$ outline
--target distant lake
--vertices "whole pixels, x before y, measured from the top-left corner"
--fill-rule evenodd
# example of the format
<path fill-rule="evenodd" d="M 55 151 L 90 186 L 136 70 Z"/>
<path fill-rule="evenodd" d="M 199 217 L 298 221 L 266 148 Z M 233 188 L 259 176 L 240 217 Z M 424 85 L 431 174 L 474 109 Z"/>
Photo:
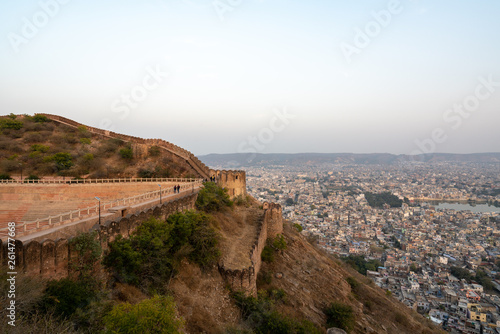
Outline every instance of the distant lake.
<path fill-rule="evenodd" d="M 500 212 L 500 208 L 492 206 L 488 206 L 488 204 L 473 204 L 473 205 L 466 203 L 438 203 L 434 202 L 429 204 L 433 205 L 436 209 L 452 209 L 457 211 L 464 210 L 469 210 L 473 212 Z"/>

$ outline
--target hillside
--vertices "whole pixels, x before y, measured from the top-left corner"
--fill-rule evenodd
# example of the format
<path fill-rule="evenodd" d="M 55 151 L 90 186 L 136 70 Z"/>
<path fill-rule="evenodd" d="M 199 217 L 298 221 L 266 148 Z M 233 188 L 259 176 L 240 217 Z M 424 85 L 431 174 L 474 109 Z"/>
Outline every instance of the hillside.
<path fill-rule="evenodd" d="M 284 239 L 287 245 L 285 250 L 274 253 L 274 261 L 263 264 L 258 280 L 259 298 L 245 300 L 257 306 L 246 309 L 235 296 L 215 267 L 203 269 L 187 257 L 178 264 L 176 274 L 169 279 L 159 280 L 153 288 L 144 280 L 137 284 L 122 282 L 107 270 L 93 275 L 104 280 L 105 289 L 99 288 L 101 296 L 63 322 L 45 314 L 36 306 L 44 303 L 44 281 L 26 277 L 18 277 L 18 314 L 24 314 L 16 328 L 7 328 L 4 321 L 0 327 L 0 331 L 10 333 L 41 332 L 76 333 L 95 333 L 103 329 L 103 317 L 113 307 L 125 302 L 135 305 L 148 301 L 159 291 L 172 295 L 176 305 L 176 316 L 184 321 L 183 333 L 325 333 L 327 328 L 325 310 L 332 302 L 352 308 L 353 329 L 350 333 L 441 333 L 429 321 L 386 294 L 367 279 L 309 243 L 294 227 L 286 222 L 284 230 Z M 221 237 L 221 259 L 232 258 L 233 263 L 242 267 L 248 265 L 246 256 L 249 245 L 246 239 L 251 239 L 252 221 L 263 213 L 260 205 L 249 198 L 249 202 L 213 213 L 214 220 L 212 224 Z M 304 327 L 293 330 L 297 324 Z M 4 283 L 0 290 L 7 289 Z M 35 306 L 37 313 L 31 312 Z M 7 295 L 2 292 L 2 299 Z"/>
<path fill-rule="evenodd" d="M 0 116 L 0 174 L 2 178 L 23 176 L 23 179 L 48 177 L 93 178 L 144 177 L 199 177 L 199 173 L 183 158 L 157 145 L 143 145 L 111 136 L 105 136 L 90 131 L 88 127 L 81 125 L 71 126 L 51 119 L 43 115 L 12 115 L 6 116 Z"/>
<path fill-rule="evenodd" d="M 273 277 L 271 285 L 287 292 L 287 302 L 279 308 L 284 312 L 292 316 L 308 319 L 320 326 L 324 326 L 325 320 L 324 310 L 331 302 L 338 302 L 351 306 L 354 312 L 356 320 L 353 333 L 442 333 L 431 322 L 391 297 L 386 296 L 385 291 L 379 288 L 369 279 L 362 275 L 339 260 L 333 258 L 311 244 L 289 224 L 285 224 L 285 235 L 288 247 L 282 254 L 278 254 L 274 262 L 270 264 L 265 264 L 262 269 L 263 275 L 270 273 Z M 268 288 L 267 284 L 260 287 Z"/>
<path fill-rule="evenodd" d="M 293 319 L 311 321 L 321 332 L 326 331 L 326 317 L 323 311 L 333 302 L 338 302 L 352 307 L 355 319 L 355 327 L 351 333 L 430 333 L 444 333 L 428 320 L 391 297 L 386 296 L 385 291 L 377 287 L 367 278 L 312 245 L 287 222 L 284 231 L 287 248 L 283 253 L 277 253 L 274 261 L 263 265 L 257 287 L 262 291 L 275 291 L 282 289 L 285 294 L 284 300 L 277 303 L 277 308 L 280 313 Z M 172 287 L 180 312 L 185 319 L 189 333 L 222 333 L 224 328 L 233 328 L 235 333 L 243 333 L 235 330 L 250 330 L 254 324 L 252 317 L 243 318 L 230 296 L 230 292 L 224 288 L 224 283 L 214 270 L 204 274 L 195 267 L 186 263 L 174 282 Z M 348 282 L 354 279 L 360 285 L 353 289 Z M 239 230 L 233 229 L 233 233 Z"/>
<path fill-rule="evenodd" d="M 9 327 L 5 321 L 0 323 L 0 332 L 11 333 L 145 333 L 146 329 L 152 333 L 324 333 L 328 327 L 344 327 L 352 333 L 439 333 L 427 320 L 390 297 L 364 277 L 314 246 L 289 223 L 283 224 L 281 207 L 273 203 L 260 203 L 245 194 L 245 173 L 240 171 L 216 172 L 217 182 L 206 182 L 197 195 L 192 195 L 191 210 L 182 205 L 171 210 L 162 204 L 140 214 L 123 217 L 121 221 L 133 221 L 135 225 L 121 225 L 115 222 L 104 222 L 88 233 L 79 234 L 65 241 L 66 253 L 57 253 L 55 241 L 17 244 L 17 259 L 33 277 L 23 275 L 20 266 L 16 293 L 17 327 Z M 3 178 L 20 176 L 22 167 L 24 177 L 70 177 L 74 178 L 200 176 L 208 169 L 186 151 L 162 140 L 149 140 L 111 133 L 82 125 L 58 116 L 9 116 L 0 117 L 0 172 Z M 8 302 L 6 265 L 1 267 L 0 275 L 0 298 L 2 305 Z M 22 185 L 30 188 L 32 197 L 20 195 L 30 201 L 36 201 L 56 194 L 45 191 L 37 195 L 37 185 Z M 62 267 L 56 280 L 41 279 L 42 267 L 49 273 L 42 277 L 50 277 L 49 263 Z M 92 197 L 81 184 L 70 184 L 73 192 L 77 189 L 84 198 Z M 7 254 L 7 247 L 3 242 L 1 254 Z M 0 314 L 5 319 L 7 312 L 3 307 Z M 5 265 L 8 258 L 2 255 L 1 259 Z M 244 192 L 233 192 L 239 186 Z M 77 198 L 69 192 L 66 197 Z M 116 328 L 136 329 L 123 331 Z"/>

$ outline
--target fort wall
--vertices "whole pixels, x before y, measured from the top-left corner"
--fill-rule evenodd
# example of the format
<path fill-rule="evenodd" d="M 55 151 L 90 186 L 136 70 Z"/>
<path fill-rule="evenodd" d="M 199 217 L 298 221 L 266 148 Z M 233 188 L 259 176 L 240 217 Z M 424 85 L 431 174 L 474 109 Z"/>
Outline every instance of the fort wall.
<path fill-rule="evenodd" d="M 225 267 L 223 263 L 220 263 L 218 267 L 219 272 L 226 282 L 230 285 L 233 290 L 246 292 L 255 296 L 257 292 L 257 283 L 256 285 L 257 276 L 260 271 L 262 263 L 261 256 L 263 250 L 266 245 L 267 239 L 275 237 L 283 232 L 282 207 L 278 204 L 265 202 L 263 206 L 264 210 L 264 217 L 258 227 L 257 235 L 249 255 L 252 263 L 249 268 L 233 270 Z"/>
<path fill-rule="evenodd" d="M 164 189 L 169 186 L 173 187 L 177 183 L 173 182 L 159 182 L 155 183 L 151 182 L 132 182 L 128 183 L 100 183 L 78 184 L 19 184 L 15 183 L 9 184 L 3 184 L 0 190 L 0 201 L 82 201 L 89 200 L 96 204 L 95 196 L 101 197 L 101 201 L 109 201 L 146 193 L 147 192 L 159 190 L 158 184 L 161 184 Z"/>
<path fill-rule="evenodd" d="M 211 170 L 193 154 L 190 152 L 176 145 L 161 139 L 147 139 L 121 134 L 85 125 L 61 116 L 49 114 L 38 114 L 43 115 L 52 120 L 61 123 L 77 128 L 83 126 L 90 132 L 105 137 L 119 139 L 131 143 L 135 156 L 140 157 L 146 155 L 150 146 L 157 146 L 170 152 L 179 157 L 192 167 L 194 171 L 203 178 L 208 178 Z"/>
<path fill-rule="evenodd" d="M 0 224 L 10 221 L 20 222 L 21 221 L 33 221 L 62 213 L 85 208 L 97 205 L 96 196 L 100 198 L 102 204 L 124 198 L 143 194 L 149 192 L 159 190 L 158 184 L 161 184 L 164 190 L 177 184 L 173 182 L 160 182 L 156 183 L 150 182 L 135 182 L 131 183 L 108 183 L 74 184 L 2 184 L 0 188 Z"/>
<path fill-rule="evenodd" d="M 19 273 L 24 273 L 28 275 L 39 276 L 45 278 L 58 279 L 71 275 L 71 269 L 69 265 L 70 260 L 73 256 L 71 246 L 71 238 L 55 238 L 40 240 L 31 240 L 25 243 L 16 239 L 16 268 Z M 152 217 L 163 219 L 176 212 L 193 209 L 197 197 L 197 193 L 193 193 L 164 204 L 148 208 L 132 214 L 113 220 L 108 220 L 100 225 L 96 224 L 90 229 L 96 231 L 101 245 L 104 250 L 108 248 L 108 242 L 112 241 L 119 235 L 127 237 L 143 222 Z M 7 266 L 7 242 L 0 241 L 0 262 L 3 266 Z"/>

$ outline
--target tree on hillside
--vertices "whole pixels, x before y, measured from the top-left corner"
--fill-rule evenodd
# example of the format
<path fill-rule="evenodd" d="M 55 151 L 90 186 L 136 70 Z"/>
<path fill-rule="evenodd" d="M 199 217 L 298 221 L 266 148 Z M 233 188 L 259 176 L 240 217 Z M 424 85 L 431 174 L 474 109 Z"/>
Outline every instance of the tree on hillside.
<path fill-rule="evenodd" d="M 205 182 L 203 187 L 200 191 L 197 198 L 196 203 L 196 208 L 203 211 L 208 212 L 219 211 L 225 207 L 231 207 L 233 204 L 226 190 L 222 188 L 216 184 L 212 182 Z"/>

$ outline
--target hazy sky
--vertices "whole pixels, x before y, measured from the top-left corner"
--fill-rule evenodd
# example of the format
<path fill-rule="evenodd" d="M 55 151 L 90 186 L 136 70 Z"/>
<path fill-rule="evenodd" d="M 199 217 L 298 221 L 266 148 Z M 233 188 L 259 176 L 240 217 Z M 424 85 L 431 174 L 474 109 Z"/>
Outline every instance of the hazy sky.
<path fill-rule="evenodd" d="M 163 138 L 198 154 L 244 152 L 387 152 L 392 153 L 447 152 L 500 152 L 500 2 L 495 0 L 477 2 L 460 0 L 369 1 L 309 0 L 154 0 L 130 1 L 4 0 L 0 4 L 0 114 L 40 112 L 59 114 L 89 125 L 147 138 Z"/>

